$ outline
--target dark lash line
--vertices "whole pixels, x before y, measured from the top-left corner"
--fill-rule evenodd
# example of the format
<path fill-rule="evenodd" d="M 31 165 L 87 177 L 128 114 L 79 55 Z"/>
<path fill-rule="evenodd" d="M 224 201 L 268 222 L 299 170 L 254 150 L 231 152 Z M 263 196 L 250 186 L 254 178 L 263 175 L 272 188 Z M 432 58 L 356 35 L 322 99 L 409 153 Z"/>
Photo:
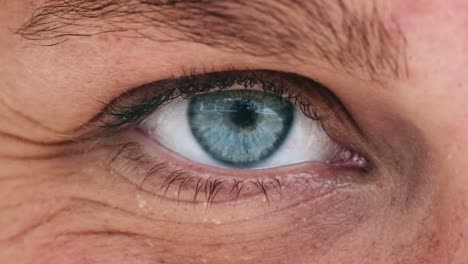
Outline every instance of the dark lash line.
<path fill-rule="evenodd" d="M 191 74 L 183 77 L 161 81 L 153 82 L 139 87 L 117 98 L 107 105 L 103 111 L 104 117 L 110 117 L 111 120 L 101 120 L 100 127 L 111 129 L 115 129 L 137 123 L 159 107 L 170 103 L 179 98 L 188 100 L 196 95 L 205 94 L 209 92 L 221 91 L 229 88 L 236 84 L 241 86 L 245 89 L 250 89 L 257 85 L 261 86 L 265 93 L 275 95 L 291 102 L 297 106 L 306 116 L 314 120 L 321 120 L 325 116 L 320 116 L 316 110 L 308 103 L 304 102 L 301 97 L 301 93 L 287 88 L 283 81 L 278 79 L 268 80 L 262 77 L 256 72 L 231 71 L 229 72 L 218 72 L 201 75 L 195 75 Z M 151 96 L 133 105 L 125 105 L 125 100 L 127 96 L 131 96 L 143 89 L 144 90 L 153 90 Z"/>
<path fill-rule="evenodd" d="M 225 180 L 222 178 L 218 178 L 213 181 L 207 180 L 208 184 L 205 184 L 205 186 L 208 186 L 209 192 L 208 191 L 207 193 L 205 188 L 206 202 L 207 200 L 205 209 L 208 209 L 209 207 L 213 202 L 216 196 L 221 189 L 223 185 L 223 183 L 227 180 Z"/>
<path fill-rule="evenodd" d="M 282 190 L 282 186 L 281 181 L 276 178 L 273 177 L 271 183 L 276 190 L 279 194 L 280 195 L 280 199 L 282 199 L 283 195 Z M 275 185 L 275 181 L 276 183 L 278 185 Z"/>
<path fill-rule="evenodd" d="M 235 202 L 237 203 L 240 193 L 244 187 L 243 182 L 245 181 L 241 180 L 234 179 L 234 184 L 232 188 L 231 189 L 230 194 L 232 194 L 233 190 L 236 189 L 236 195 Z M 241 187 L 238 186 L 241 185 Z"/>
<path fill-rule="evenodd" d="M 255 180 L 257 181 L 249 181 L 256 186 L 263 192 L 268 205 L 269 207 L 270 205 L 270 201 L 268 197 L 268 193 L 267 192 L 263 181 L 260 181 L 260 179 Z"/>
<path fill-rule="evenodd" d="M 193 181 L 193 178 L 195 178 L 191 176 L 187 176 L 181 183 L 179 186 L 177 193 L 177 200 L 180 201 L 180 194 L 184 185 L 185 185 L 185 183 Z"/>
<path fill-rule="evenodd" d="M 144 183 L 145 183 L 147 179 L 165 168 L 166 164 L 164 163 L 159 163 L 152 167 L 146 174 L 144 178 L 140 184 L 139 187 L 140 190 L 142 190 L 142 187 Z"/>
<path fill-rule="evenodd" d="M 180 181 L 181 177 L 182 176 L 187 173 L 181 170 L 177 170 L 173 172 L 169 174 L 169 175 L 165 180 L 162 185 L 161 185 L 159 190 L 165 188 L 164 191 L 163 196 L 166 196 L 167 192 L 172 184 L 178 181 Z"/>
<path fill-rule="evenodd" d="M 180 193 L 183 186 L 190 182 L 196 182 L 196 186 L 194 189 L 193 202 L 199 202 L 197 199 L 200 193 L 204 193 L 206 210 L 214 203 L 217 196 L 222 189 L 228 188 L 228 183 L 232 184 L 229 194 L 234 196 L 235 205 L 242 192 L 246 188 L 247 184 L 257 187 L 264 195 L 269 207 L 271 201 L 267 186 L 268 184 L 272 185 L 279 195 L 282 200 L 282 184 L 280 180 L 274 177 L 268 179 L 244 180 L 233 179 L 232 181 L 226 179 L 222 177 L 216 178 L 201 179 L 196 180 L 194 176 L 187 175 L 189 173 L 182 170 L 176 170 L 167 175 L 154 194 L 161 195 L 161 199 L 168 197 L 167 194 L 171 187 L 178 183 L 177 190 L 177 202 L 180 202 Z M 119 145 L 116 149 L 116 152 L 110 160 L 109 166 L 121 158 L 127 161 L 124 170 L 128 170 L 137 165 L 134 163 L 147 164 L 145 155 L 138 155 L 133 158 L 132 151 L 140 147 L 137 142 L 130 142 Z M 137 184 L 137 189 L 141 191 L 145 191 L 144 184 L 148 179 L 165 168 L 167 164 L 163 162 L 154 165 L 145 175 L 139 184 Z"/>
<path fill-rule="evenodd" d="M 197 182 L 196 188 L 195 189 L 195 193 L 193 198 L 193 202 L 196 202 L 197 197 L 203 185 L 204 184 L 199 184 L 202 182 L 202 178 L 200 178 Z"/>

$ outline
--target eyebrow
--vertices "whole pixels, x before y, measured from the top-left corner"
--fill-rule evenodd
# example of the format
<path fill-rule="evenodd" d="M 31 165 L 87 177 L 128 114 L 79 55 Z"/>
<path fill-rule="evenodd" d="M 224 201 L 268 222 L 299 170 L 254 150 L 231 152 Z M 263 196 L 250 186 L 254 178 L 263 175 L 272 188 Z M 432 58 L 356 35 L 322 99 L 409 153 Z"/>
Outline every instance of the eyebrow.
<path fill-rule="evenodd" d="M 279 0 L 275 1 L 261 0 L 92 0 L 47 0 L 43 5 L 36 9 L 31 18 L 16 31 L 24 38 L 37 42 L 41 45 L 57 45 L 75 38 L 115 32 L 124 33 L 129 37 L 141 37 L 163 42 L 174 41 L 185 41 L 203 44 L 228 51 L 266 57 L 270 56 L 291 57 L 307 64 L 312 59 L 328 62 L 333 68 L 340 67 L 349 72 L 364 71 L 371 79 L 388 78 L 398 79 L 406 77 L 406 40 L 395 22 L 382 16 L 374 1 L 367 1 L 360 6 L 350 6 L 342 0 Z M 150 33 L 149 29 L 158 29 L 158 34 Z"/>

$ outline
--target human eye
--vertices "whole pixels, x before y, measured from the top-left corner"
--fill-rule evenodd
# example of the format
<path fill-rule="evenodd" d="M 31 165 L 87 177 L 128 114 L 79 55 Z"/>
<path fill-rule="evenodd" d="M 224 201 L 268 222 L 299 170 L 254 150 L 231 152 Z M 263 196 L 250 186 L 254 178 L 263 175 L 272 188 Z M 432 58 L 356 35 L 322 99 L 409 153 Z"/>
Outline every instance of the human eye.
<path fill-rule="evenodd" d="M 187 159 L 213 166 L 235 169 L 256 169 L 286 166 L 304 162 L 312 162 L 333 163 L 332 158 L 342 150 L 326 133 L 322 126 L 320 112 L 306 113 L 299 108 L 306 103 L 297 100 L 296 105 L 288 98 L 285 86 L 278 89 L 268 90 L 277 85 L 272 80 L 268 85 L 266 80 L 259 80 L 260 76 L 237 76 L 238 80 L 234 80 L 226 87 L 216 87 L 214 91 L 210 91 L 171 103 L 154 112 L 138 126 L 147 135 L 156 142 Z M 248 77 L 251 82 L 247 85 L 242 84 L 242 78 Z"/>
<path fill-rule="evenodd" d="M 103 120 L 104 127 L 115 130 L 121 136 L 110 166 L 113 172 L 131 181 L 142 190 L 168 200 L 186 201 L 197 204 L 229 203 L 259 197 L 265 201 L 282 200 L 285 196 L 294 199 L 326 192 L 355 180 L 371 170 L 371 164 L 360 151 L 356 129 L 348 113 L 337 97 L 324 86 L 310 79 L 293 74 L 268 71 L 232 71 L 195 74 L 159 81 L 144 85 L 123 95 L 107 106 Z"/>

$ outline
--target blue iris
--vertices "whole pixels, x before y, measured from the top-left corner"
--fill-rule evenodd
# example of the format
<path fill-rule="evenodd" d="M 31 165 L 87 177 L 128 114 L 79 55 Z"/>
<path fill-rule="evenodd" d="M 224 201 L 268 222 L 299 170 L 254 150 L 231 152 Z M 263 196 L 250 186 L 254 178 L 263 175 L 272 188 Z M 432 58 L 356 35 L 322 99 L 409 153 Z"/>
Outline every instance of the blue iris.
<path fill-rule="evenodd" d="M 237 167 L 250 167 L 266 160 L 278 150 L 289 134 L 294 120 L 294 106 L 288 101 L 280 97 L 257 90 L 227 90 L 196 96 L 190 100 L 188 110 L 188 121 L 193 135 L 201 147 L 214 159 L 224 164 Z"/>

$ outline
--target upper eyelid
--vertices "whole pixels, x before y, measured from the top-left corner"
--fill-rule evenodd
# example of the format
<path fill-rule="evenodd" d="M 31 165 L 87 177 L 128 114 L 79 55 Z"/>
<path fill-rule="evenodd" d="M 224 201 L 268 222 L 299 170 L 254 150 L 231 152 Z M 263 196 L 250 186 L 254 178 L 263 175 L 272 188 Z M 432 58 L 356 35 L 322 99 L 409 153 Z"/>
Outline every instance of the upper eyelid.
<path fill-rule="evenodd" d="M 251 88 L 256 85 L 261 85 L 265 92 L 270 92 L 292 101 L 299 105 L 302 111 L 311 119 L 318 120 L 322 118 L 313 107 L 302 101 L 300 94 L 292 89 L 287 87 L 281 78 L 269 79 L 261 77 L 266 74 L 276 74 L 279 76 L 284 73 L 265 71 L 240 71 L 231 70 L 223 72 L 217 72 L 201 74 L 191 74 L 177 78 L 167 79 L 146 84 L 132 90 L 118 97 L 106 106 L 101 117 L 101 127 L 108 129 L 115 129 L 134 124 L 141 120 L 153 111 L 162 105 L 169 103 L 178 98 L 188 99 L 194 95 L 215 90 L 217 89 L 222 90 L 230 87 L 235 84 L 239 84 L 246 88 Z M 140 92 L 147 92 L 143 98 L 137 99 L 133 104 L 126 101 L 127 97 L 132 97 Z M 322 85 L 312 80 L 309 80 L 319 87 L 324 88 Z"/>

